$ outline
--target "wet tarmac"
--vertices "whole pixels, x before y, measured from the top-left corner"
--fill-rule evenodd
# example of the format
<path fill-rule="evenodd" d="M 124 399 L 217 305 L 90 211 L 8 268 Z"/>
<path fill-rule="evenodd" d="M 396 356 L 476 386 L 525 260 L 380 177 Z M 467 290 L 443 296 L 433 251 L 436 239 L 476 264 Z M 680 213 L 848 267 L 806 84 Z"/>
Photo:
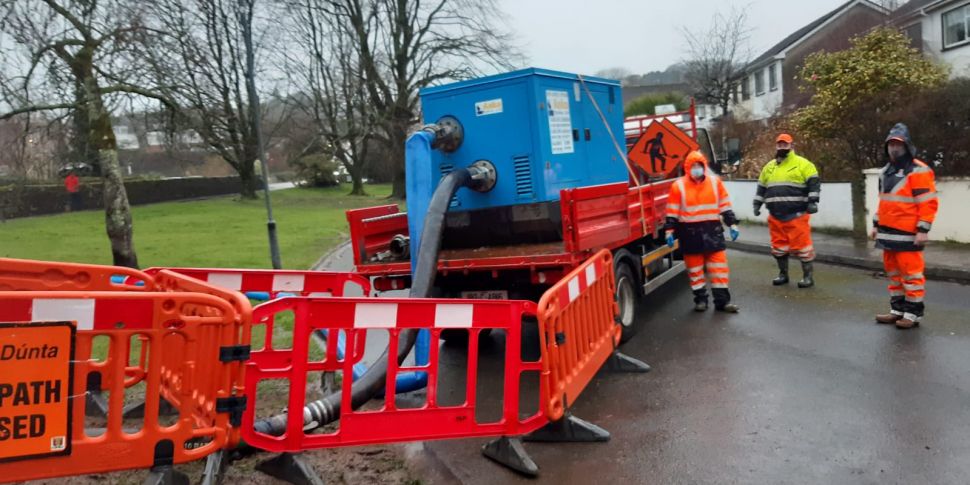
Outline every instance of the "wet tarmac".
<path fill-rule="evenodd" d="M 903 483 L 966 484 L 970 477 L 970 287 L 935 281 L 928 282 L 926 321 L 920 329 L 905 331 L 873 323 L 872 314 L 888 309 L 885 282 L 866 271 L 817 264 L 817 288 L 771 287 L 775 263 L 767 256 L 730 251 L 732 290 L 742 314 L 693 313 L 690 293 L 683 275 L 643 301 L 637 321 L 642 330 L 621 350 L 654 366 L 650 374 L 600 374 L 572 408 L 574 414 L 612 432 L 611 442 L 591 444 L 525 444 L 528 451 L 541 468 L 539 481 L 523 478 L 483 458 L 478 450 L 486 440 L 459 440 L 424 443 L 428 458 L 445 468 L 454 481 L 473 484 L 516 483 L 609 483 L 621 480 L 634 483 Z M 495 392 L 501 364 L 484 366 L 478 393 Z M 462 363 L 465 350 L 447 345 L 442 351 L 442 362 Z M 492 348 L 493 362 L 501 362 L 500 339 Z M 443 381 L 464 371 L 459 364 L 442 376 Z"/>

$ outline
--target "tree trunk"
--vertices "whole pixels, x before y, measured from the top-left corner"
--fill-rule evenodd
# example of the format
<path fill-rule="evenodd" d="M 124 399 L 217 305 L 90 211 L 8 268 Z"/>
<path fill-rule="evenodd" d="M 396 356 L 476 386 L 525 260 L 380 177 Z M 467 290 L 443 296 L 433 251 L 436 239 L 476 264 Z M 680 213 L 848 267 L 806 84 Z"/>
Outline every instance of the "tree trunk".
<path fill-rule="evenodd" d="M 405 154 L 406 130 L 400 129 L 390 135 L 391 140 L 387 152 L 392 164 L 394 177 L 392 183 L 392 192 L 389 198 L 402 199 L 406 199 Z"/>
<path fill-rule="evenodd" d="M 90 145 L 98 149 L 98 161 L 103 182 L 103 201 L 105 209 L 106 231 L 110 241 L 114 265 L 138 268 L 137 256 L 133 244 L 133 225 L 130 207 L 118 158 L 115 139 L 109 115 L 102 106 L 99 95 L 90 102 L 88 111 L 90 130 Z"/>
<path fill-rule="evenodd" d="M 349 195 L 360 196 L 365 196 L 367 195 L 364 189 L 363 179 L 361 171 L 355 170 L 350 172 L 353 186 L 351 191 Z"/>
<path fill-rule="evenodd" d="M 260 180 L 258 176 L 255 172 L 255 162 L 251 161 L 241 161 L 237 170 L 240 177 L 241 186 L 240 191 L 241 197 L 245 199 L 257 199 L 257 192 L 260 188 Z"/>
<path fill-rule="evenodd" d="M 133 244 L 133 225 L 129 203 L 121 172 L 116 149 L 100 149 L 99 154 L 99 161 L 102 169 L 103 193 L 105 212 L 106 231 L 110 241 L 114 265 L 135 268 L 139 267 L 136 253 Z"/>
<path fill-rule="evenodd" d="M 865 205 L 865 178 L 859 178 L 855 177 L 851 183 L 853 222 L 853 235 L 857 238 L 865 239 L 867 231 L 866 222 L 867 217 Z"/>

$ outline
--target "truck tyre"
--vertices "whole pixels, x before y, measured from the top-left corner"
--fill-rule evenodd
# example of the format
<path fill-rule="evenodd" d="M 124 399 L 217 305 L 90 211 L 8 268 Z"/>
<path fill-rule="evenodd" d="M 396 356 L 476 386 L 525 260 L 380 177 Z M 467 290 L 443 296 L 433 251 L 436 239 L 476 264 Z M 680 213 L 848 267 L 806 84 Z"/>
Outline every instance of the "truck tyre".
<path fill-rule="evenodd" d="M 622 329 L 621 343 L 625 343 L 635 335 L 637 330 L 636 323 L 637 308 L 639 301 L 638 281 L 630 267 L 626 262 L 620 262 L 615 269 L 615 296 L 619 309 L 617 320 Z"/>

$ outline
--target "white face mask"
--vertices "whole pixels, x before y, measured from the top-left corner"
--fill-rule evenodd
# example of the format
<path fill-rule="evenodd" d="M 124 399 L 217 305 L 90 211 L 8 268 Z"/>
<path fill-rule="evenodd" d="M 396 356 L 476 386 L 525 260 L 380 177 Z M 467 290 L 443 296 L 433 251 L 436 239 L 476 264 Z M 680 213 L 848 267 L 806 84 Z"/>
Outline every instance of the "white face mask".
<path fill-rule="evenodd" d="M 695 179 L 699 179 L 703 177 L 705 172 L 703 167 L 698 165 L 696 165 L 692 167 L 690 171 L 690 175 Z"/>
<path fill-rule="evenodd" d="M 906 148 L 902 146 L 888 146 L 888 152 L 890 156 L 893 160 L 898 160 L 906 154 Z"/>

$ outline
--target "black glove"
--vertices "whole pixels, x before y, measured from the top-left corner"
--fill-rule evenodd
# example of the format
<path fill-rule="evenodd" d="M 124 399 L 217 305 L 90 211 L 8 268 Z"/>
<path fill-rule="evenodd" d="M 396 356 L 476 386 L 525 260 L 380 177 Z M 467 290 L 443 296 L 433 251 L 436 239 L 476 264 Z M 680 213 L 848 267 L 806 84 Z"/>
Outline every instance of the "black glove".
<path fill-rule="evenodd" d="M 755 216 L 760 216 L 761 214 L 761 205 L 759 204 L 754 204 L 753 208 L 753 212 Z"/>
<path fill-rule="evenodd" d="M 818 207 L 817 203 L 812 202 L 807 205 L 807 213 L 810 214 L 814 214 L 818 212 Z"/>

